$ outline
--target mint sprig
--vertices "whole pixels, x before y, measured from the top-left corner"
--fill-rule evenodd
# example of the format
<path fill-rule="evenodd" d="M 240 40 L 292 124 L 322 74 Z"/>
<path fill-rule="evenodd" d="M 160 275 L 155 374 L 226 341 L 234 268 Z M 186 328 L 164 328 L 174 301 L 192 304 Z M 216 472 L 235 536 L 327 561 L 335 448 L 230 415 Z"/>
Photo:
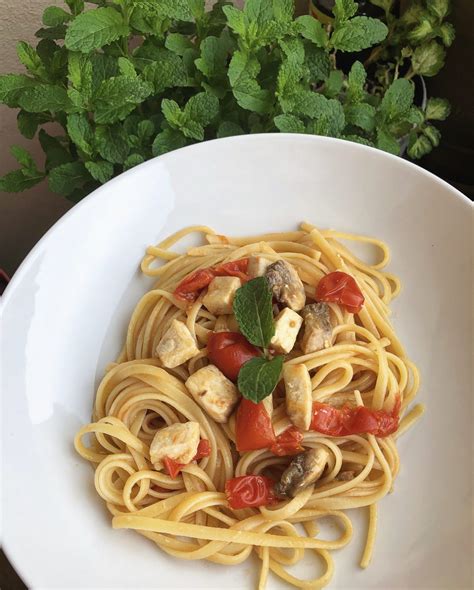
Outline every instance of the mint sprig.
<path fill-rule="evenodd" d="M 233 310 L 242 333 L 251 343 L 264 349 L 266 356 L 255 358 L 245 363 L 240 370 L 238 378 L 238 389 L 244 397 L 254 402 L 258 403 L 271 394 L 279 380 L 283 364 L 283 356 L 270 358 L 266 351 L 275 332 L 272 308 L 272 292 L 267 279 L 262 276 L 251 280 L 237 290 L 233 306 Z"/>
<path fill-rule="evenodd" d="M 249 360 L 242 367 L 238 376 L 238 389 L 244 397 L 256 403 L 258 403 L 273 392 L 279 380 L 283 365 L 284 356 L 277 356 L 270 360 L 260 357 Z"/>

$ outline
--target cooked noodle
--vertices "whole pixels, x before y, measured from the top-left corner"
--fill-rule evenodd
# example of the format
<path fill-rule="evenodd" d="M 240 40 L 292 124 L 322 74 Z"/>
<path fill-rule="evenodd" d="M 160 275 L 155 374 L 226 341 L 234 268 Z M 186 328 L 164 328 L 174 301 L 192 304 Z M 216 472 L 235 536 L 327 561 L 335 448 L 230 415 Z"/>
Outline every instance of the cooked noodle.
<path fill-rule="evenodd" d="M 254 553 L 262 560 L 258 589 L 264 589 L 270 571 L 297 588 L 320 588 L 329 582 L 334 570 L 332 551 L 349 543 L 353 528 L 345 510 L 368 507 L 369 525 L 366 546 L 359 565 L 368 567 L 375 540 L 378 501 L 392 490 L 400 465 L 396 437 L 422 415 L 423 406 L 407 409 L 417 393 L 419 378 L 415 365 L 408 359 L 390 321 L 390 304 L 401 288 L 398 278 L 382 270 L 390 260 L 387 246 L 379 240 L 330 230 L 322 231 L 305 222 L 298 231 L 241 238 L 222 237 L 207 227 L 189 227 L 148 248 L 140 268 L 146 275 L 156 277 L 155 288 L 144 295 L 132 314 L 123 351 L 107 372 L 98 389 L 91 422 L 76 434 L 75 446 L 80 455 L 92 463 L 95 469 L 95 487 L 113 516 L 112 527 L 135 529 L 168 554 L 187 560 L 206 559 L 215 563 L 230 565 L 241 563 Z M 308 297 L 314 298 L 314 288 L 323 276 L 338 269 L 354 276 L 366 300 L 357 318 L 335 303 L 329 303 L 334 334 L 331 347 L 306 355 L 295 349 L 286 357 L 286 364 L 305 364 L 311 375 L 313 400 L 325 403 L 363 405 L 375 410 L 392 408 L 399 395 L 402 418 L 397 432 L 384 438 L 368 435 L 326 436 L 314 431 L 304 432 L 304 448 L 326 447 L 330 456 L 322 478 L 292 499 L 267 507 L 231 510 L 224 492 L 225 481 L 237 476 L 263 473 L 277 480 L 290 460 L 263 449 L 239 454 L 235 451 L 235 419 L 233 415 L 226 424 L 217 424 L 194 400 L 184 385 L 188 376 L 207 364 L 206 343 L 211 330 L 236 330 L 233 316 L 214 316 L 202 306 L 202 295 L 190 306 L 174 298 L 173 291 L 181 280 L 194 271 L 262 252 L 270 260 L 285 259 L 297 269 Z M 148 447 L 160 427 L 186 421 L 199 422 L 202 437 L 210 441 L 211 455 L 185 466 L 175 480 L 152 466 Z M 155 349 L 173 319 L 182 320 L 196 339 L 201 352 L 190 361 L 173 369 L 165 369 L 156 356 Z M 307 550 L 319 560 L 323 573 L 311 580 L 301 580 L 286 569 L 301 560 Z M 377 264 L 368 265 L 339 240 L 368 243 L 377 248 L 381 256 Z M 272 421 L 277 436 L 291 425 L 285 410 L 284 395 L 276 388 Z M 174 252 L 171 247 L 192 232 L 202 233 L 208 244 L 189 249 L 185 255 Z M 338 521 L 340 534 L 334 541 L 320 538 L 318 520 L 328 516 Z M 349 470 L 354 478 L 346 480 L 337 476 Z"/>

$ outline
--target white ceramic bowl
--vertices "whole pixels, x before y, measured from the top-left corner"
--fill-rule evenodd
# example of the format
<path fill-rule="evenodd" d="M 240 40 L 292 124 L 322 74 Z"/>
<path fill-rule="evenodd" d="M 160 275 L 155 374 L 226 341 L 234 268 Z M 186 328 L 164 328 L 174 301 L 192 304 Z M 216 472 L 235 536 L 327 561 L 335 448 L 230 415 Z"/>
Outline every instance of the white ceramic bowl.
<path fill-rule="evenodd" d="M 377 236 L 388 242 L 393 252 L 391 270 L 402 277 L 404 289 L 395 303 L 394 323 L 410 355 L 420 368 L 423 381 L 419 397 L 429 408 L 423 420 L 399 441 L 402 466 L 393 494 L 381 501 L 380 521 L 373 563 L 366 572 L 358 569 L 365 519 L 355 513 L 355 537 L 350 546 L 336 553 L 336 573 L 330 587 L 349 589 L 463 588 L 470 586 L 472 481 L 471 321 L 470 316 L 472 204 L 440 179 L 403 160 L 363 146 L 332 139 L 299 135 L 260 135 L 213 141 L 180 150 L 145 163 L 108 183 L 71 210 L 42 239 L 16 273 L 3 298 L 3 475 L 3 547 L 29 588 L 254 588 L 258 568 L 252 560 L 236 568 L 175 560 L 159 552 L 152 543 L 131 531 L 111 530 L 110 518 L 94 490 L 92 471 L 73 451 L 72 439 L 78 428 L 89 420 L 94 392 L 105 366 L 120 350 L 130 312 L 151 281 L 139 275 L 138 264 L 146 246 L 188 224 L 207 224 L 228 235 L 291 229 L 304 219 L 322 226 Z M 269 588 L 281 587 L 274 579 Z"/>

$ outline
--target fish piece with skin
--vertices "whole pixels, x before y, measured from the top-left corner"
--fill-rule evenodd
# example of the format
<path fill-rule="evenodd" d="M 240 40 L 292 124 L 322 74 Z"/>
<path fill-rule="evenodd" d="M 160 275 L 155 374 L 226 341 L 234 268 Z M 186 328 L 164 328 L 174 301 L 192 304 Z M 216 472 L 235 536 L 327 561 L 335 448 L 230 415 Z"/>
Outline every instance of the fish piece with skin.
<path fill-rule="evenodd" d="M 274 490 L 276 495 L 281 498 L 293 498 L 300 492 L 317 481 L 323 473 L 329 457 L 329 452 L 322 446 L 317 448 L 312 448 L 296 456 L 281 476 L 280 482 L 275 485 Z"/>
<path fill-rule="evenodd" d="M 283 260 L 278 260 L 267 267 L 265 275 L 272 290 L 273 295 L 277 301 L 286 305 L 294 311 L 299 311 L 305 306 L 306 296 L 304 286 L 294 266 Z"/>
<path fill-rule="evenodd" d="M 191 462 L 196 454 L 200 439 L 200 427 L 198 423 L 193 421 L 183 423 L 178 423 L 159 429 L 156 433 L 150 446 L 150 459 L 156 470 L 163 469 L 163 460 L 166 458 L 185 465 Z"/>
<path fill-rule="evenodd" d="M 312 386 L 309 372 L 304 364 L 294 364 L 289 365 L 285 365 L 283 369 L 283 378 L 285 386 L 286 396 L 286 409 L 288 416 L 293 424 L 301 430 L 305 431 L 309 430 L 312 417 Z"/>
<path fill-rule="evenodd" d="M 301 312 L 304 322 L 304 327 L 303 336 L 301 340 L 301 348 L 304 354 L 309 354 L 331 346 L 332 338 L 332 325 L 330 320 L 329 307 L 326 303 L 320 302 L 306 305 Z"/>

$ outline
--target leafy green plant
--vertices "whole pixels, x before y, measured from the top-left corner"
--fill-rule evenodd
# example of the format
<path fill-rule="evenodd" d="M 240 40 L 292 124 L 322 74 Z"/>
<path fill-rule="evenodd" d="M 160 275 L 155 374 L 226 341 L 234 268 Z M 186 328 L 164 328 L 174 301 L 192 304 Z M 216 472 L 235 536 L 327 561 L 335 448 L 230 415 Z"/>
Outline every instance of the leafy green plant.
<path fill-rule="evenodd" d="M 21 167 L 0 179 L 0 189 L 12 192 L 27 189 L 47 176 L 50 189 L 77 201 L 108 179 L 150 158 L 189 144 L 216 137 L 274 131 L 317 134 L 339 137 L 400 154 L 400 138 L 409 137 L 408 155 L 418 158 L 439 142 L 439 132 L 429 121 L 446 118 L 450 107 L 443 99 L 430 99 L 425 110 L 414 105 L 414 85 L 411 79 L 416 73 L 431 75 L 442 65 L 440 38 L 447 46 L 454 33 L 444 20 L 449 8 L 449 0 L 425 0 L 402 17 L 403 25 L 393 19 L 390 0 L 371 0 L 385 9 L 386 21 L 357 15 L 357 3 L 352 0 L 335 0 L 333 25 L 325 26 L 307 14 L 294 19 L 293 0 L 247 0 L 243 11 L 221 0 L 206 12 L 204 0 L 94 0 L 95 8 L 86 10 L 83 0 L 66 0 L 67 10 L 53 6 L 45 10 L 36 48 L 20 41 L 17 54 L 28 73 L 0 75 L 0 102 L 18 109 L 18 128 L 26 138 L 38 137 L 46 156 L 44 167 L 39 168 L 26 150 L 14 146 L 11 151 Z M 356 52 L 374 47 L 368 65 L 356 60 L 347 74 L 337 68 L 337 54 Z M 377 66 L 375 78 L 366 76 L 373 63 Z M 60 131 L 52 136 L 49 123 L 58 124 Z M 422 31 L 415 22 L 420 13 L 424 15 Z"/>

